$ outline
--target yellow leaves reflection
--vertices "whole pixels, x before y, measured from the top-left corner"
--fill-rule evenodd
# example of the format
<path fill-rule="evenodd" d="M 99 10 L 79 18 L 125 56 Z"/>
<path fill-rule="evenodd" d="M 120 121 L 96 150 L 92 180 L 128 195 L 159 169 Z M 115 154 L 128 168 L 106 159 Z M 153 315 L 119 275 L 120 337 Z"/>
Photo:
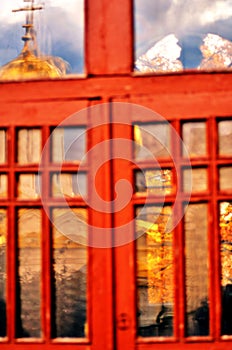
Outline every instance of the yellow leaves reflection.
<path fill-rule="evenodd" d="M 220 206 L 220 224 L 221 246 L 221 268 L 222 272 L 221 281 L 222 285 L 225 286 L 228 284 L 231 284 L 232 280 L 232 204 L 228 202 L 223 202 Z"/>
<path fill-rule="evenodd" d="M 154 224 L 150 222 L 141 220 L 137 220 L 137 230 L 147 227 L 145 239 L 138 239 L 138 280 L 144 280 L 148 288 L 148 304 L 159 303 L 172 303 L 173 299 L 173 249 L 172 245 L 173 239 L 173 232 L 168 232 L 167 227 L 172 211 L 171 207 L 166 206 L 159 209 L 162 209 Z M 148 214 L 146 219 L 149 219 L 150 214 Z M 157 210 L 154 206 L 154 212 Z"/>

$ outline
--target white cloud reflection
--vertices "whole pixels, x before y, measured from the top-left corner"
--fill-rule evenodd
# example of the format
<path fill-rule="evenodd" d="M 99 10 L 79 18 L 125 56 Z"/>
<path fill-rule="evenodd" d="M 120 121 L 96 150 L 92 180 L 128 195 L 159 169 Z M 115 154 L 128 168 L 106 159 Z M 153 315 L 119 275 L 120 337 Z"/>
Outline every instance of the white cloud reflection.
<path fill-rule="evenodd" d="M 209 33 L 221 36 L 222 38 L 232 41 L 232 35 L 231 29 L 232 19 L 232 0 L 154 0 L 135 0 L 135 34 L 136 39 L 135 48 L 137 58 L 145 53 L 158 42 L 168 35 L 172 33 L 176 36 L 182 49 L 181 56 L 181 60 L 185 68 L 197 68 L 202 60 L 202 54 L 200 47 L 203 43 L 203 38 Z"/>
<path fill-rule="evenodd" d="M 61 57 L 70 63 L 72 69 L 71 73 L 81 73 L 83 70 L 84 24 L 84 0 L 70 0 L 66 1 L 60 0 L 35 0 L 36 5 L 44 4 L 44 10 L 39 10 L 34 12 L 34 19 L 40 51 L 46 55 L 53 55 Z M 21 27 L 25 22 L 25 12 L 12 12 L 12 9 L 22 8 L 29 5 L 22 0 L 12 0 L 6 1 L 0 3 L 0 66 L 19 55 L 24 43 L 20 40 L 25 30 Z"/>

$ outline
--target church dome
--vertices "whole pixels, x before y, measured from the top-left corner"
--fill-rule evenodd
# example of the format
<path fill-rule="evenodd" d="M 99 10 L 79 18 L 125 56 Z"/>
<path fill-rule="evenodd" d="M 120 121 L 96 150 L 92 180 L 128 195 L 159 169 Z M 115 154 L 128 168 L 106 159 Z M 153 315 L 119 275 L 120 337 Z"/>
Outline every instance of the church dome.
<path fill-rule="evenodd" d="M 33 18 L 33 10 L 40 10 L 44 7 L 34 5 L 34 0 L 23 0 L 26 2 L 31 2 L 31 5 L 29 6 L 14 10 L 12 12 L 22 11 L 26 11 L 31 13 L 27 15 L 26 20 L 26 24 L 22 26 L 27 30 L 22 38 L 24 42 L 24 46 L 19 56 L 15 58 L 1 67 L 0 68 L 0 80 L 4 81 L 21 80 L 44 78 L 54 78 L 59 77 L 65 75 L 68 68 L 68 63 L 59 57 L 47 56 L 38 54 L 38 50 L 36 37 L 36 33 L 34 29 Z"/>
<path fill-rule="evenodd" d="M 27 52 L 22 51 L 19 56 L 6 64 L 0 68 L 0 80 L 13 80 L 41 78 L 52 78 L 59 77 L 63 75 L 61 70 L 54 64 L 50 62 L 45 58 L 35 56 L 31 51 L 25 51 Z"/>

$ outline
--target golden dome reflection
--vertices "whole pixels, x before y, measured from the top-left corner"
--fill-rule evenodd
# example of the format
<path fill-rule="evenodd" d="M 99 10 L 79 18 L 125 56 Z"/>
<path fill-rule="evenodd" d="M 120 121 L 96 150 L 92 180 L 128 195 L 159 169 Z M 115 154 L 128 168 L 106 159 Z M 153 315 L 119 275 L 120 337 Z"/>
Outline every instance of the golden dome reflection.
<path fill-rule="evenodd" d="M 21 38 L 24 42 L 24 46 L 19 56 L 4 65 L 0 69 L 0 80 L 7 81 L 18 80 L 22 80 L 44 78 L 53 78 L 60 77 L 66 74 L 69 67 L 68 63 L 59 57 L 47 56 L 38 54 L 38 50 L 36 38 L 36 34 L 34 29 L 33 20 L 33 14 L 34 10 L 40 10 L 43 8 L 40 6 L 34 6 L 34 0 L 24 0 L 24 2 L 30 2 L 30 5 L 13 11 L 13 12 L 22 11 L 27 11 L 26 22 L 23 26 L 25 29 L 25 35 Z"/>

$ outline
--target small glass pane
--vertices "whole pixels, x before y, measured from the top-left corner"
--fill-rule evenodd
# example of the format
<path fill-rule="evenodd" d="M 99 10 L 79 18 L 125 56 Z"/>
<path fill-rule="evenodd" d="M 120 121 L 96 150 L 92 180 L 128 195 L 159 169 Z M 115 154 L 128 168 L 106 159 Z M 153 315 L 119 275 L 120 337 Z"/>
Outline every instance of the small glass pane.
<path fill-rule="evenodd" d="M 53 338 L 62 337 L 77 338 L 87 336 L 87 302 L 86 298 L 87 288 L 87 245 L 80 245 L 81 236 L 86 236 L 86 221 L 87 213 L 86 209 L 72 208 L 72 210 L 66 209 L 53 209 L 53 218 L 55 226 L 53 226 L 53 262 L 54 284 L 53 288 L 54 292 L 54 299 L 53 309 L 54 313 L 53 330 Z"/>
<path fill-rule="evenodd" d="M 232 282 L 231 284 L 232 278 L 232 202 L 221 202 L 220 205 L 220 219 L 219 223 L 220 227 L 221 253 L 221 277 L 222 299 L 222 323 L 221 325 L 222 335 L 232 335 Z"/>
<path fill-rule="evenodd" d="M 210 1 L 188 0 L 175 0 L 171 1 L 157 0 L 153 1 L 149 0 L 134 0 L 135 16 L 135 69 L 144 72 L 160 72 L 181 71 L 184 69 L 201 69 L 205 70 L 216 69 L 230 69 L 231 65 L 231 56 L 232 36 L 230 28 L 232 9 L 232 4 L 230 0 Z"/>
<path fill-rule="evenodd" d="M 182 131 L 183 141 L 186 148 L 186 150 L 184 148 L 183 151 L 183 155 L 186 156 L 190 155 L 189 156 L 193 157 L 198 156 L 204 156 L 207 154 L 206 141 L 206 123 L 204 122 L 187 122 L 189 123 L 184 123 L 182 127 Z M 186 151 L 187 149 L 188 154 L 187 155 Z"/>
<path fill-rule="evenodd" d="M 18 276 L 17 323 L 16 332 L 17 338 L 32 337 L 36 338 L 41 337 L 41 316 L 40 312 L 41 308 L 41 244 L 42 218 L 40 209 L 19 209 L 18 214 Z"/>
<path fill-rule="evenodd" d="M 174 311 L 173 307 L 174 295 L 173 240 L 173 232 L 168 229 L 169 228 L 172 212 L 172 208 L 169 206 L 160 207 L 156 206 L 150 206 L 142 209 L 138 208 L 136 212 L 136 235 L 142 235 L 136 240 L 137 252 L 137 288 L 138 310 L 138 327 L 137 331 L 139 336 L 145 337 L 156 336 L 173 336 L 173 325 Z"/>
<path fill-rule="evenodd" d="M 5 337 L 6 335 L 6 250 L 7 230 L 7 213 L 5 209 L 0 208 L 0 337 Z"/>
<path fill-rule="evenodd" d="M 41 143 L 41 130 L 39 129 L 22 129 L 18 130 L 18 141 L 17 156 L 17 160 L 20 165 L 30 164 L 33 163 L 38 163 L 40 162 L 42 146 Z"/>
<path fill-rule="evenodd" d="M 183 172 L 183 188 L 184 192 L 188 192 L 190 193 L 206 191 L 208 188 L 207 173 L 207 169 L 203 168 L 193 168 L 189 169 L 184 169 Z"/>
<path fill-rule="evenodd" d="M 134 138 L 136 145 L 134 150 L 134 154 L 135 158 L 139 160 L 157 158 L 170 157 L 170 145 L 171 139 L 170 125 L 167 123 L 157 123 L 155 124 L 146 124 L 134 125 Z"/>
<path fill-rule="evenodd" d="M 0 70 L 0 80 L 9 80 L 63 77 L 69 74 L 78 74 L 83 73 L 84 67 L 84 0 L 69 0 L 67 5 L 63 0 L 51 0 L 47 1 L 39 0 L 12 0 L 10 1 L 1 1 L 0 8 L 0 30 L 2 38 L 0 41 L 0 66 L 4 66 Z M 25 28 L 25 23 L 31 26 Z M 24 35 L 24 44 L 21 39 Z M 21 59 L 25 56 L 25 60 Z"/>
<path fill-rule="evenodd" d="M 69 162 L 77 162 L 82 160 L 85 155 L 86 149 L 86 129 L 83 127 L 66 127 L 64 128 L 57 128 L 53 131 L 52 136 L 52 162 L 62 162 L 64 161 Z"/>
<path fill-rule="evenodd" d="M 5 198 L 7 197 L 8 187 L 8 176 L 5 174 L 0 174 L 0 198 Z"/>
<path fill-rule="evenodd" d="M 186 269 L 186 316 L 187 336 L 200 336 L 209 335 L 209 294 L 209 275 L 208 242 L 208 215 L 207 211 L 208 209 L 207 204 L 190 204 L 187 209 L 184 222 L 185 226 L 185 253 L 186 259 L 185 263 Z"/>
<path fill-rule="evenodd" d="M 61 174 L 54 174 L 52 177 L 52 195 L 55 197 L 64 197 L 62 196 L 71 197 L 86 196 L 87 192 L 87 181 L 86 174 L 82 173 L 72 174 L 67 174 L 63 173 Z"/>
<path fill-rule="evenodd" d="M 6 163 L 7 157 L 7 150 L 6 135 L 6 131 L 2 129 L 0 129 L 0 164 L 2 164 Z"/>
<path fill-rule="evenodd" d="M 37 199 L 39 196 L 39 186 L 40 176 L 36 174 L 20 174 L 18 178 L 18 192 L 17 194 L 18 198 L 23 199 Z"/>
<path fill-rule="evenodd" d="M 141 195 L 148 194 L 152 195 L 153 194 L 155 195 L 170 194 L 173 192 L 172 177 L 172 171 L 168 169 L 156 170 L 146 169 L 142 171 L 136 171 L 135 174 L 135 179 L 136 193 Z"/>
<path fill-rule="evenodd" d="M 221 167 L 219 170 L 219 184 L 220 190 L 232 190 L 232 167 Z"/>
<path fill-rule="evenodd" d="M 222 155 L 227 155 L 232 156 L 232 120 L 228 121 L 222 121 L 218 123 L 219 145 L 219 154 Z"/>

